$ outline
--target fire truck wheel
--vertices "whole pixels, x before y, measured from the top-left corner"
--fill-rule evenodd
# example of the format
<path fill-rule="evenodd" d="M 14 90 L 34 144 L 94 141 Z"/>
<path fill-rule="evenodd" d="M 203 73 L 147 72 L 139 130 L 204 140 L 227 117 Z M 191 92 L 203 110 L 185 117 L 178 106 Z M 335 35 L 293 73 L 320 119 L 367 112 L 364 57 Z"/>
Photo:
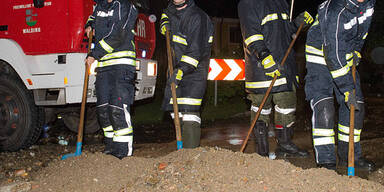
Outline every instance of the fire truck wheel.
<path fill-rule="evenodd" d="M 85 117 L 84 134 L 89 134 L 97 132 L 100 128 L 97 117 L 96 112 L 96 107 L 94 106 L 89 106 L 91 107 L 87 107 Z M 78 132 L 78 129 L 80 117 L 80 109 L 78 109 L 78 110 L 65 113 L 61 115 L 63 119 L 63 121 L 66 127 L 70 130 L 76 133 Z"/>
<path fill-rule="evenodd" d="M 0 151 L 16 151 L 30 146 L 36 142 L 41 134 L 42 126 L 44 122 L 44 113 L 43 109 L 36 106 L 33 99 L 32 92 L 28 90 L 20 80 L 10 76 L 0 76 Z"/>

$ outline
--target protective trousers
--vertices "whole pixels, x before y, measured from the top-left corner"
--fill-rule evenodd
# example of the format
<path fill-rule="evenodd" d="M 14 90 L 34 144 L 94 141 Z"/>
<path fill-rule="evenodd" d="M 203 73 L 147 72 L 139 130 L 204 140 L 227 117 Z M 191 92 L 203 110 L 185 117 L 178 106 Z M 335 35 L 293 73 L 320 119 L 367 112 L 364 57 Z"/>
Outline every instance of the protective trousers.
<path fill-rule="evenodd" d="M 97 73 L 95 87 L 96 85 L 97 105 L 97 112 L 100 126 L 101 126 L 104 132 L 106 143 L 106 152 L 109 153 L 121 159 L 122 158 L 132 155 L 133 149 L 132 150 L 133 138 L 133 131 L 130 114 L 130 106 L 133 102 L 134 98 L 134 79 L 135 69 L 133 66 L 125 65 L 115 65 L 96 69 Z"/>
<path fill-rule="evenodd" d="M 278 147 L 276 152 L 281 152 L 282 156 L 286 157 L 287 154 L 297 156 L 307 156 L 306 152 L 300 150 L 291 142 L 291 138 L 293 131 L 292 127 L 295 121 L 296 99 L 296 94 L 295 90 L 288 92 L 284 92 L 274 93 L 269 96 L 260 114 L 259 119 L 256 123 L 256 127 L 254 129 L 254 134 L 256 138 L 257 143 L 258 153 L 263 156 L 267 156 L 269 152 L 268 135 L 268 126 L 267 126 L 270 121 L 270 115 L 272 111 L 272 100 L 275 105 L 275 115 L 274 120 L 275 122 L 276 136 L 278 143 Z M 253 121 L 261 103 L 264 96 L 264 94 L 249 94 L 248 99 L 252 101 L 251 112 L 251 122 Z"/>
<path fill-rule="evenodd" d="M 313 142 L 315 150 L 316 162 L 319 164 L 336 164 L 335 142 L 334 123 L 335 110 L 334 103 L 334 95 L 339 106 L 338 117 L 339 117 L 338 128 L 338 146 L 337 150 L 339 158 L 344 161 L 348 161 L 348 143 L 349 141 L 350 111 L 345 102 L 345 97 L 337 88 L 327 67 L 319 64 L 307 62 L 307 74 L 305 87 L 306 97 L 310 102 L 313 113 L 312 118 L 312 126 Z M 355 87 L 356 91 L 357 104 L 361 110 L 355 111 L 354 138 L 354 142 L 355 160 L 359 159 L 361 155 L 360 136 L 363 125 L 364 111 L 363 95 L 360 87 L 359 76 L 356 72 L 357 83 Z"/>
<path fill-rule="evenodd" d="M 183 148 L 195 148 L 199 146 L 200 145 L 201 129 L 200 124 L 201 126 L 201 120 L 199 112 L 180 112 L 179 115 L 180 120 L 181 124 L 182 139 L 183 143 Z M 174 113 L 171 113 L 172 118 L 174 118 Z"/>
<path fill-rule="evenodd" d="M 268 123 L 270 122 L 270 115 L 272 111 L 272 100 L 275 105 L 274 108 L 275 109 L 274 118 L 275 124 L 277 129 L 284 127 L 290 127 L 294 124 L 295 120 L 296 102 L 296 91 L 294 90 L 292 91 L 286 92 L 272 93 L 267 99 L 261 112 L 258 120 Z M 252 102 L 251 111 L 251 121 L 253 120 L 265 94 L 248 94 L 247 98 Z"/>

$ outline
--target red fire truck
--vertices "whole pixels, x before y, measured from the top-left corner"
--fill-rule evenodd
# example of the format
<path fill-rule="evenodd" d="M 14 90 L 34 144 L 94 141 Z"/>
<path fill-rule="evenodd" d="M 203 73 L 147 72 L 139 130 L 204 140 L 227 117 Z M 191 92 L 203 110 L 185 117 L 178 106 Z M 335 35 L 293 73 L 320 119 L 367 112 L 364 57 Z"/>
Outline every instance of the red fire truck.
<path fill-rule="evenodd" d="M 94 4 L 93 0 L 2 0 L 0 8 L 0 151 L 14 151 L 31 146 L 40 136 L 43 125 L 59 114 L 69 129 L 76 131 L 79 118 L 79 105 L 75 105 L 81 102 L 85 66 L 84 61 L 87 50 L 87 40 L 84 34 L 84 25 L 88 17 L 93 12 Z M 155 88 L 157 69 L 157 61 L 151 60 L 155 47 L 155 16 L 141 13 L 138 18 L 136 28 L 137 71 L 135 100 L 153 97 Z M 94 105 L 90 104 L 87 110 L 85 133 L 91 133 L 97 131 L 98 127 Z M 96 75 L 92 73 L 89 78 L 89 86 L 87 92 L 87 101 L 94 104 L 96 100 L 94 85 Z"/>

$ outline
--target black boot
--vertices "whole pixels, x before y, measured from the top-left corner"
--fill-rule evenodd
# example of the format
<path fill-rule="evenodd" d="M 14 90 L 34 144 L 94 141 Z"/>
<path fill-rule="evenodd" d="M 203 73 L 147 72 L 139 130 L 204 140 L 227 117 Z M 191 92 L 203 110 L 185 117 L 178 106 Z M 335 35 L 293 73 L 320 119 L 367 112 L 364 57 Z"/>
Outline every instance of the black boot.
<path fill-rule="evenodd" d="M 131 135 L 127 136 L 124 136 L 127 142 L 120 142 L 114 141 L 113 144 L 113 150 L 112 155 L 120 159 L 122 159 L 129 156 L 132 156 L 133 150 L 133 145 L 132 147 L 133 141 L 133 136 Z"/>
<path fill-rule="evenodd" d="M 281 129 L 276 129 L 276 133 L 277 143 L 278 144 L 277 148 L 275 152 L 277 157 L 284 158 L 294 157 L 298 157 L 305 158 L 309 156 L 309 154 L 308 152 L 297 147 L 291 140 L 291 132 L 290 128 L 284 127 Z"/>
<path fill-rule="evenodd" d="M 362 157 L 358 158 L 360 159 L 355 160 L 354 165 L 355 168 L 370 171 L 374 171 L 376 166 L 375 163 L 372 162 Z M 348 160 L 340 159 L 338 165 L 342 167 L 347 167 L 348 165 Z"/>
<path fill-rule="evenodd" d="M 317 166 L 320 168 L 327 168 L 325 169 L 336 171 L 336 164 L 334 163 L 325 163 L 323 164 L 318 164 Z"/>
<path fill-rule="evenodd" d="M 253 132 L 256 138 L 257 148 L 257 153 L 262 156 L 268 156 L 269 154 L 269 150 L 268 133 L 268 129 L 265 122 L 261 121 L 256 121 L 256 124 L 253 130 Z"/>
<path fill-rule="evenodd" d="M 110 138 L 105 137 L 104 140 L 105 147 L 103 153 L 108 155 L 111 154 L 112 154 L 113 148 L 113 140 L 114 139 Z"/>

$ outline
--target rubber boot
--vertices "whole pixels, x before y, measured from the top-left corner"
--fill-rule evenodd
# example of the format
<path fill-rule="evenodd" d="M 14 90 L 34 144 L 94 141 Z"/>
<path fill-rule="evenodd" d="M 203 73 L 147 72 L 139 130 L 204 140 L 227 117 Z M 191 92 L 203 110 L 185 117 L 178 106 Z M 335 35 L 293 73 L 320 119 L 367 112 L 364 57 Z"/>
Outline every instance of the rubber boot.
<path fill-rule="evenodd" d="M 308 152 L 297 147 L 291 140 L 292 134 L 291 136 L 292 131 L 289 128 L 285 127 L 281 128 L 283 129 L 276 129 L 277 147 L 277 148 L 275 152 L 277 157 L 282 158 L 296 157 L 300 157 L 305 158 L 309 156 Z"/>
<path fill-rule="evenodd" d="M 113 144 L 113 148 L 112 155 L 120 159 L 122 159 L 129 156 L 132 156 L 133 150 L 132 144 L 133 142 L 133 136 L 131 135 L 129 136 L 125 136 L 123 137 L 127 137 L 128 142 L 120 142 L 114 141 Z"/>
<path fill-rule="evenodd" d="M 108 155 L 111 154 L 112 154 L 113 148 L 113 142 L 112 138 L 109 138 L 105 137 L 104 140 L 105 147 L 103 153 Z"/>
<path fill-rule="evenodd" d="M 269 154 L 269 150 L 268 133 L 268 129 L 265 122 L 261 121 L 256 121 L 256 124 L 253 130 L 253 132 L 256 138 L 257 149 L 256 149 L 258 154 L 262 156 L 266 156 L 266 158 Z"/>
<path fill-rule="evenodd" d="M 200 143 L 201 132 L 200 123 L 192 121 L 184 121 L 182 125 L 182 134 L 183 148 L 194 148 L 199 147 Z"/>

